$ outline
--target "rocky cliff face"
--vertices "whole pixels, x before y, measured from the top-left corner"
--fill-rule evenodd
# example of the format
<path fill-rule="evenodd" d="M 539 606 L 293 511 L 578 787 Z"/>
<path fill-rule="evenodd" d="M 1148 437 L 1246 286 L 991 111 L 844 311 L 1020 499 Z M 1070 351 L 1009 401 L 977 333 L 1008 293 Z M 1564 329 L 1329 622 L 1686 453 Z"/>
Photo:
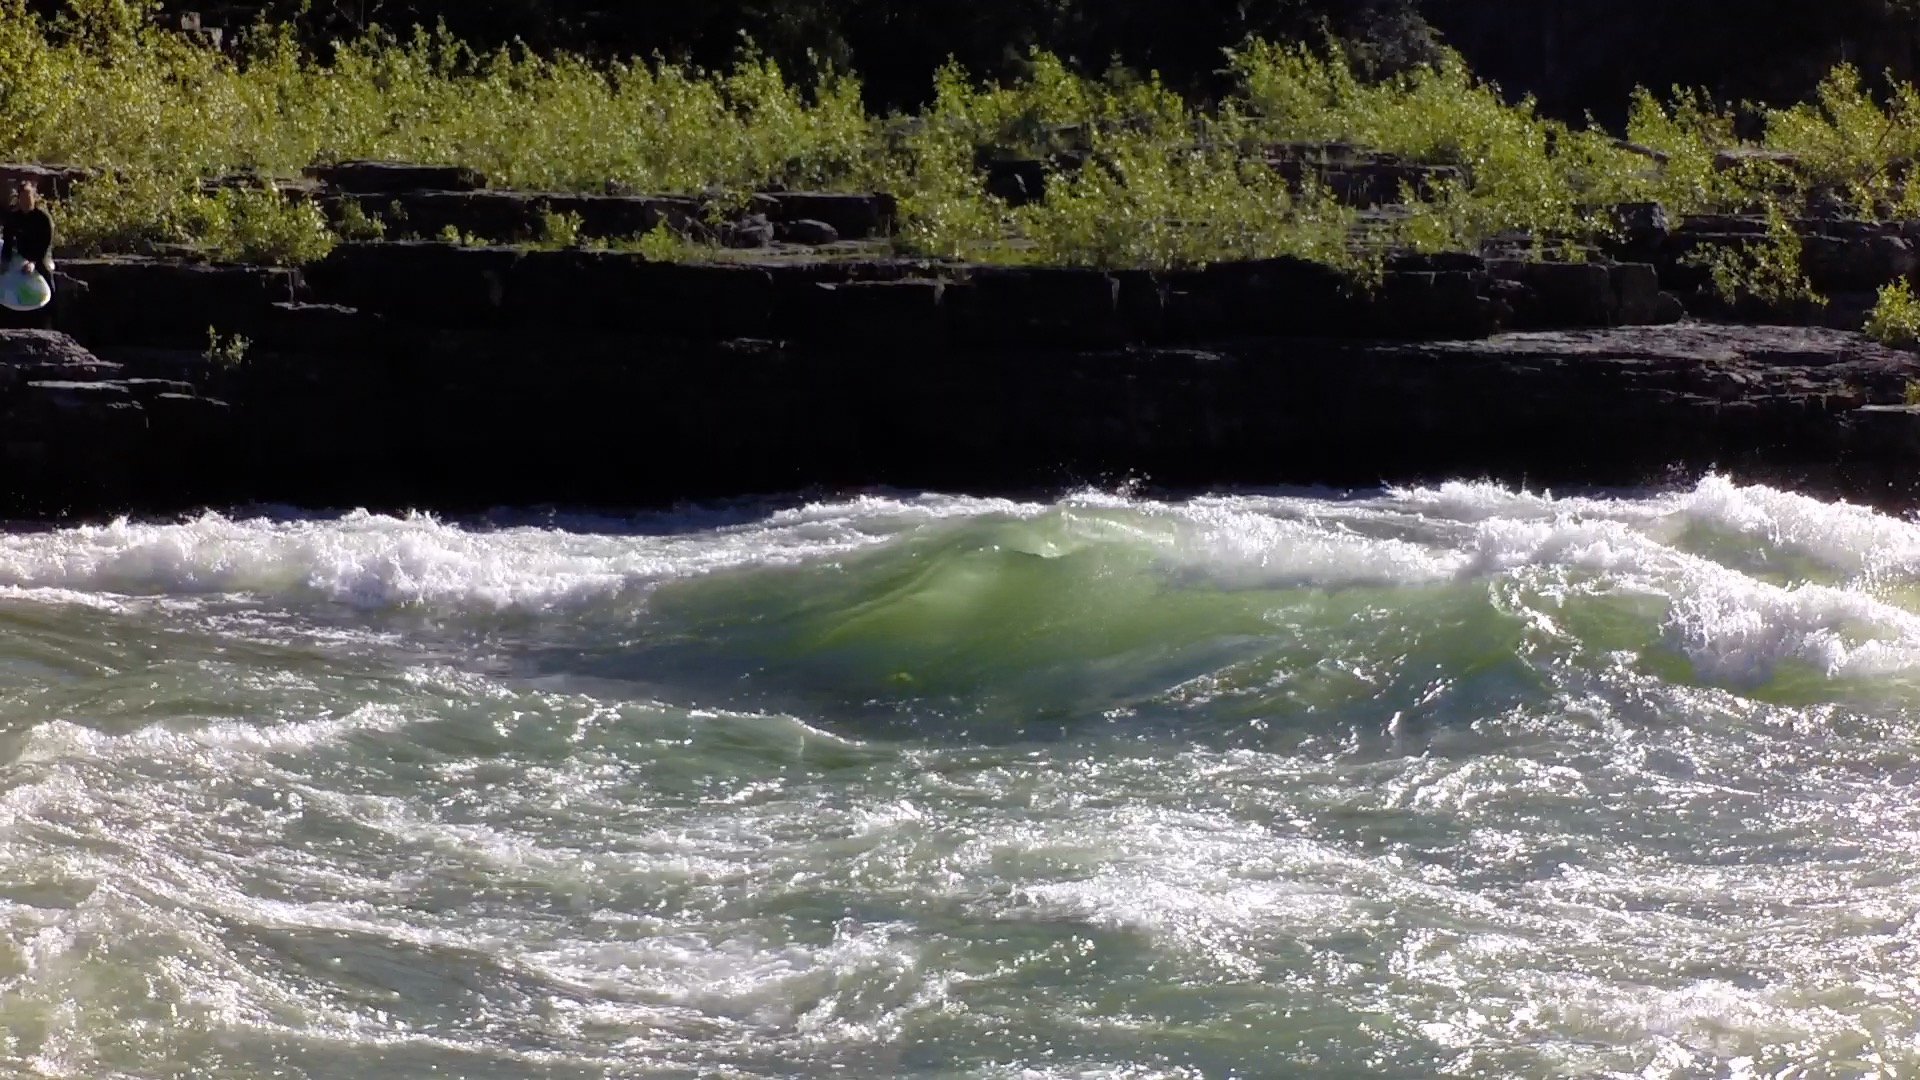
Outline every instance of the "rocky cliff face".
<path fill-rule="evenodd" d="M 1760 239 L 1764 223 L 1743 217 L 1668 218 L 1657 206 L 1619 207 L 1625 228 L 1613 247 L 1572 263 L 1462 254 L 1393 256 L 1371 291 L 1322 265 L 1278 257 L 1168 273 L 976 266 L 885 256 L 887 199 L 781 192 L 754 211 L 768 236 L 700 263 L 656 262 L 633 252 L 396 242 L 348 244 L 301 271 L 138 257 L 62 260 L 56 304 L 31 316 L 1 312 L 0 346 L 0 421 L 6 422 L 0 512 L 18 515 L 168 511 L 233 502 L 457 509 L 508 503 L 636 504 L 823 487 L 882 485 L 1012 492 L 1142 480 L 1174 489 L 1291 483 L 1359 486 L 1465 476 L 1562 485 L 1655 483 L 1709 468 L 1897 505 L 1919 493 L 1920 421 L 1904 403 L 1920 361 L 1854 333 L 1881 282 L 1920 271 L 1920 224 L 1801 220 L 1806 270 L 1832 303 L 1803 310 L 1726 309 L 1689 255 Z M 378 166 L 315 177 L 315 199 L 402 199 L 464 231 L 518 229 L 540 197 L 485 190 L 466 173 Z M 581 202 L 582 219 L 611 232 L 688 211 L 690 200 L 608 195 Z M 1339 162 L 1356 193 L 1392 162 Z M 1700 319 L 1813 324 L 1739 327 Z"/>
<path fill-rule="evenodd" d="M 1403 264 L 1377 308 L 1358 306 L 1301 263 L 1244 264 L 1174 279 L 1064 271 L 985 271 L 942 281 L 902 264 L 675 266 L 604 254 L 368 244 L 303 274 L 134 260 L 73 260 L 56 320 L 73 332 L 0 331 L 0 410 L 9 469 L 0 508 L 15 516 L 182 510 L 238 502 L 458 510 L 505 504 L 643 505 L 706 497 L 876 485 L 1006 493 L 1137 482 L 1170 490 L 1278 484 L 1357 486 L 1471 476 L 1558 486 L 1678 481 L 1708 469 L 1901 506 L 1919 495 L 1920 417 L 1902 403 L 1920 360 L 1839 329 L 1670 322 L 1652 271 L 1574 264 L 1527 281 L 1458 259 Z M 1536 324 L 1581 323 L 1585 329 L 1486 332 L 1515 300 Z M 207 323 L 247 339 L 248 349 L 204 348 Z"/>

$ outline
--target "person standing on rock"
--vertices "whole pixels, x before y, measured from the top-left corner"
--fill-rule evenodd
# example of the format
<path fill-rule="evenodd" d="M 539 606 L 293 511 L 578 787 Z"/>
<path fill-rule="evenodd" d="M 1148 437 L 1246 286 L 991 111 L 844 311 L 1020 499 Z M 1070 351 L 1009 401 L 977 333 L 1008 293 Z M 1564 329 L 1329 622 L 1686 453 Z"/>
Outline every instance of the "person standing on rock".
<path fill-rule="evenodd" d="M 16 256 L 50 284 L 54 269 L 51 251 L 54 239 L 54 227 L 50 214 L 38 205 L 37 190 L 32 181 L 16 181 L 8 185 L 8 197 L 4 225 L 0 230 L 0 268 L 10 267 Z"/>

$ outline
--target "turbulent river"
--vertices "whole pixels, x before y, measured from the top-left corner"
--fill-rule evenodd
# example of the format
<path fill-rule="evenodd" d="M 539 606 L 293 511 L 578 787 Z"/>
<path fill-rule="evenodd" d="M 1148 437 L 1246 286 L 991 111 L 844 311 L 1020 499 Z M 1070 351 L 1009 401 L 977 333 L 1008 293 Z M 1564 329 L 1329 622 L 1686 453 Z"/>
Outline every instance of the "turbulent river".
<path fill-rule="evenodd" d="M 614 518 L 244 515 L 0 535 L 0 1075 L 30 1077 L 1088 1077 L 1916 1076 L 1920 1062 L 1920 526 L 1865 510 L 1711 478 L 1689 491 L 1567 497 L 1464 484 L 1348 495 L 1306 491 L 1164 502 L 1088 494 L 1041 505 L 922 495 Z"/>

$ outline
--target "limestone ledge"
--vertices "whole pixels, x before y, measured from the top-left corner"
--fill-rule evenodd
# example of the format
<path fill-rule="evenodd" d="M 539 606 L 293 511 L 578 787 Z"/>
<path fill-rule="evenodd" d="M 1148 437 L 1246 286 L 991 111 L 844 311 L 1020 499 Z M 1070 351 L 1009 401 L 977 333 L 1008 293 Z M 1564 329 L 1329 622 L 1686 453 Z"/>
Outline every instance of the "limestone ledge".
<path fill-rule="evenodd" d="M 840 492 L 874 486 L 1024 495 L 1129 483 L 1167 492 L 1298 483 L 1352 487 L 1480 477 L 1541 487 L 1686 483 L 1705 470 L 1899 508 L 1920 497 L 1920 410 L 1901 404 L 1920 360 L 1845 331 L 1811 327 L 1678 324 L 1525 332 L 1440 341 L 1247 335 L 1202 344 L 1002 345 L 986 348 L 867 349 L 753 338 L 672 339 L 580 326 L 388 323 L 332 307 L 275 301 L 276 340 L 227 365 L 188 349 L 119 343 L 92 352 L 59 331 L 0 330 L 0 446 L 8 466 L 0 506 L 12 518 L 162 514 L 249 503 L 460 511 L 507 505 L 628 507 L 763 493 Z"/>

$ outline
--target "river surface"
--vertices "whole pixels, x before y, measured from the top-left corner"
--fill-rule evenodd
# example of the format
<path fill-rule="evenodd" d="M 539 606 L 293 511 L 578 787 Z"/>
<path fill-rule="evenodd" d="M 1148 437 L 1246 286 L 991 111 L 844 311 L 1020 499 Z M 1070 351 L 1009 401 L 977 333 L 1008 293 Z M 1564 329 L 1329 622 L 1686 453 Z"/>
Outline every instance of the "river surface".
<path fill-rule="evenodd" d="M 1041 505 L 915 495 L 617 518 L 242 515 L 0 535 L 0 1077 L 941 1077 L 996 1078 L 1916 1076 L 1920 1059 L 1920 526 L 1864 510 L 1709 478 L 1693 490 L 1574 498 L 1463 484 L 1352 495 L 1306 492 L 1160 502 L 1090 494 Z"/>

